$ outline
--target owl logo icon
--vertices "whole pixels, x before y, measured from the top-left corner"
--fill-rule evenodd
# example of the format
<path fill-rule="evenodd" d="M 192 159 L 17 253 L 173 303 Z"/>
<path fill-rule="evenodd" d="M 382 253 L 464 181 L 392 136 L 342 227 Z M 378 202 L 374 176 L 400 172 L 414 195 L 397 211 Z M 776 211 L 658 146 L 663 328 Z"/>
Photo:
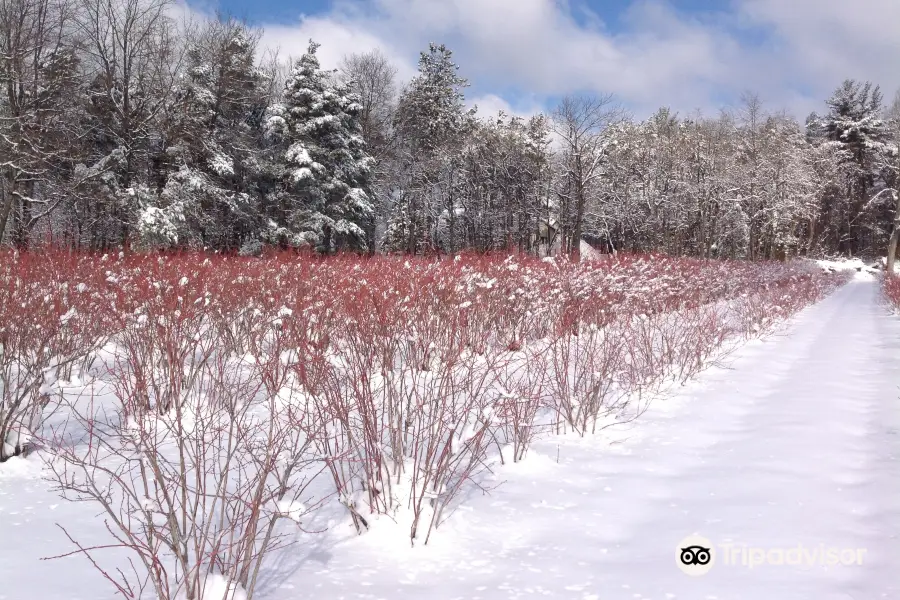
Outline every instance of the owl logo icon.
<path fill-rule="evenodd" d="M 690 536 L 679 543 L 676 549 L 676 562 L 678 567 L 685 573 L 691 576 L 697 576 L 704 575 L 709 572 L 714 564 L 714 552 L 712 542 L 705 538 L 698 536 Z"/>

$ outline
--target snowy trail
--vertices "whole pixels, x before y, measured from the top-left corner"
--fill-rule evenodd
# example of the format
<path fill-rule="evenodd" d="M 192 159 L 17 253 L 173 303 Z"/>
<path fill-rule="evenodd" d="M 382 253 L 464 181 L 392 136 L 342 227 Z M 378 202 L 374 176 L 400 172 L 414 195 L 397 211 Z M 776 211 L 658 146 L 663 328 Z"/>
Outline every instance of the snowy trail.
<path fill-rule="evenodd" d="M 495 473 L 500 489 L 468 498 L 425 547 L 410 548 L 400 529 L 380 521 L 371 533 L 357 538 L 349 531 L 336 531 L 280 553 L 257 598 L 281 600 L 356 598 L 501 600 L 519 598 L 737 600 L 870 600 L 900 597 L 900 322 L 880 305 L 878 283 L 860 278 L 799 315 L 785 334 L 743 346 L 729 361 L 729 368 L 710 370 L 674 398 L 657 403 L 629 429 L 582 439 L 569 436 L 537 442 L 524 463 L 502 467 Z M 69 549 L 55 523 L 71 524 L 76 536 L 101 535 L 93 508 L 61 502 L 20 462 L 21 473 L 0 471 L 0 600 L 100 600 L 114 597 L 111 589 L 82 558 L 40 562 L 36 559 Z M 764 565 L 752 569 L 724 564 L 719 545 L 730 542 L 762 548 L 825 547 L 866 549 L 862 565 L 829 567 Z M 718 554 L 711 572 L 701 577 L 688 577 L 677 568 L 675 549 L 683 538 L 696 533 L 712 541 Z M 624 440 L 610 447 L 610 436 Z"/>

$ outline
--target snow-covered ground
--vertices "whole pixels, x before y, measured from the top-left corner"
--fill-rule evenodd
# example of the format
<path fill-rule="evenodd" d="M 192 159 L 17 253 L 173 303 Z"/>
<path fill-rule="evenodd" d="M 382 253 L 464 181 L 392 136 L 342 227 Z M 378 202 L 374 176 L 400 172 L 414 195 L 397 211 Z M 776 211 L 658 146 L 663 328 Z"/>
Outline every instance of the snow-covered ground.
<path fill-rule="evenodd" d="M 408 547 L 408 537 L 386 525 L 360 536 L 344 525 L 276 553 L 255 597 L 285 600 L 345 598 L 434 599 L 590 598 L 606 600 L 628 599 L 869 600 L 900 597 L 900 399 L 900 322 L 881 305 L 877 280 L 863 271 L 855 280 L 824 301 L 803 311 L 783 334 L 746 345 L 731 356 L 729 367 L 710 370 L 668 400 L 658 401 L 635 424 L 589 438 L 559 437 L 536 442 L 523 463 L 497 467 L 485 485 L 498 486 L 488 494 L 473 493 L 426 546 Z M 58 522 L 85 544 L 108 542 L 93 505 L 66 503 L 53 495 L 41 479 L 38 459 L 11 459 L 0 471 L 0 600 L 102 600 L 115 597 L 113 590 L 82 556 L 43 562 L 40 558 L 71 550 Z M 751 568 L 726 564 L 722 543 L 769 550 L 805 547 L 797 556 L 813 565 L 761 565 Z M 693 534 L 712 541 L 715 564 L 705 577 L 689 577 L 677 567 L 679 542 Z M 827 549 L 851 549 L 862 564 L 823 566 L 815 559 Z"/>
<path fill-rule="evenodd" d="M 874 260 L 865 261 L 859 258 L 854 258 L 838 257 L 831 259 L 821 259 L 815 260 L 816 264 L 826 270 L 834 272 L 843 271 L 856 271 L 861 272 L 876 273 L 884 270 L 886 265 L 886 258 L 883 257 L 879 260 Z M 895 264 L 895 273 L 899 269 Z"/>

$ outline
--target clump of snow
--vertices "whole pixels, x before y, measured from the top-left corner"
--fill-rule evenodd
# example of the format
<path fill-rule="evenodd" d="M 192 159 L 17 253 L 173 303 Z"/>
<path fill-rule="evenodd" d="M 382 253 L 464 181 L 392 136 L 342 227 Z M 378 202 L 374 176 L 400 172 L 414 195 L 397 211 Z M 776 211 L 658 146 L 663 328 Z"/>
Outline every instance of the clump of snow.
<path fill-rule="evenodd" d="M 263 251 L 263 245 L 261 241 L 257 239 L 252 239 L 243 243 L 239 250 L 239 256 L 260 256 Z"/>
<path fill-rule="evenodd" d="M 307 511 L 306 506 L 301 502 L 294 500 L 282 500 L 277 502 L 278 511 L 284 516 L 293 521 L 300 523 L 302 515 Z"/>
<path fill-rule="evenodd" d="M 312 178 L 312 172 L 308 167 L 304 167 L 294 170 L 291 178 L 296 182 L 300 182 L 304 180 Z"/>
<path fill-rule="evenodd" d="M 225 177 L 234 176 L 234 164 L 232 158 L 223 154 L 217 153 L 209 160 L 209 165 L 212 170 L 219 175 Z"/>
<path fill-rule="evenodd" d="M 44 464 L 40 458 L 35 455 L 27 456 L 13 456 L 0 465 L 0 481 L 7 480 L 38 480 L 42 478 L 42 470 Z M 2 510 L 0 510 L 0 515 L 2 515 Z M 0 505 L 0 509 L 4 508 Z"/>
<path fill-rule="evenodd" d="M 138 229 L 142 237 L 147 239 L 151 239 L 158 243 L 178 243 L 177 227 L 173 219 L 167 212 L 160 208 L 153 206 L 149 206 L 142 211 L 138 221 Z"/>
<path fill-rule="evenodd" d="M 243 588 L 235 582 L 231 582 L 220 574 L 210 573 L 206 577 L 204 582 L 202 592 L 197 595 L 204 600 L 247 600 L 247 595 Z M 176 600 L 187 600 L 186 596 L 183 592 L 176 597 Z"/>
<path fill-rule="evenodd" d="M 821 259 L 815 261 L 818 266 L 827 271 L 833 272 L 844 271 L 858 271 L 862 269 L 873 269 L 873 263 L 868 264 L 858 258 L 836 258 L 834 259 Z"/>
<path fill-rule="evenodd" d="M 65 314 L 60 317 L 60 322 L 64 325 L 68 323 L 71 319 L 77 316 L 77 311 L 75 307 L 71 307 Z"/>
<path fill-rule="evenodd" d="M 285 156 L 287 160 L 299 166 L 308 165 L 313 162 L 306 147 L 300 142 L 294 144 L 286 151 Z"/>
<path fill-rule="evenodd" d="M 855 279 L 870 280 L 877 274 L 883 272 L 886 260 L 866 262 L 859 258 L 846 258 L 840 257 L 833 259 L 823 259 L 815 261 L 818 266 L 828 273 L 847 272 L 856 272 Z"/>

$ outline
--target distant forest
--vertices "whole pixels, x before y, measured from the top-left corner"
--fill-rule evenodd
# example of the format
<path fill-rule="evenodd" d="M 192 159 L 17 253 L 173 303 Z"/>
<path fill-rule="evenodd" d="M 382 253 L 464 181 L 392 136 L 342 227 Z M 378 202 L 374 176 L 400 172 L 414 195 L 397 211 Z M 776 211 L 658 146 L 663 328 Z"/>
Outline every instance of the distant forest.
<path fill-rule="evenodd" d="M 163 0 L 0 0 L 0 241 L 21 247 L 48 243 L 85 250 L 194 248 L 256 254 L 267 246 L 334 252 L 456 253 L 463 250 L 579 253 L 581 239 L 606 252 L 656 252 L 705 257 L 768 259 L 836 253 L 883 256 L 892 235 L 900 185 L 900 96 L 886 104 L 876 84 L 847 80 L 804 123 L 766 108 L 754 94 L 745 94 L 739 107 L 713 117 L 679 115 L 664 107 L 644 121 L 631 117 L 611 95 L 566 96 L 552 111 L 525 119 L 504 114 L 484 115 L 465 107 L 466 81 L 447 46 L 433 44 L 421 54 L 417 76 L 401 87 L 395 69 L 379 51 L 346 55 L 337 71 L 321 68 L 313 41 L 304 55 L 286 64 L 259 49 L 260 30 L 226 17 L 189 26 L 171 19 Z"/>

